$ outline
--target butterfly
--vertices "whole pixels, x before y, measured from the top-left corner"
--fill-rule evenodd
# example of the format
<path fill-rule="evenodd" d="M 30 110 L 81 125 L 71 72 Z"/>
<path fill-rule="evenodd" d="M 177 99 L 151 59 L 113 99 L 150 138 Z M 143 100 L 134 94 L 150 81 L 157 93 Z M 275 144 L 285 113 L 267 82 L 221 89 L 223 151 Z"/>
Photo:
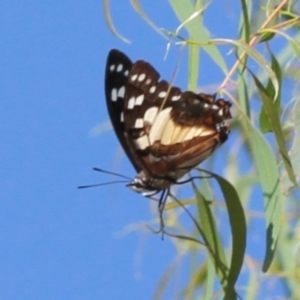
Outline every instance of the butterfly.
<path fill-rule="evenodd" d="M 105 78 L 105 92 L 108 111 L 115 132 L 121 144 L 137 173 L 136 177 L 127 185 L 131 188 L 146 195 L 169 189 L 172 184 L 177 184 L 178 180 L 208 157 L 222 144 L 227 140 L 230 131 L 229 126 L 225 121 L 231 118 L 230 108 L 232 103 L 223 99 L 216 99 L 216 96 L 202 93 L 197 94 L 191 91 L 182 92 L 179 88 L 171 85 L 166 80 L 160 80 L 160 75 L 151 64 L 142 60 L 133 62 L 123 53 L 114 49 L 109 52 L 106 65 Z"/>

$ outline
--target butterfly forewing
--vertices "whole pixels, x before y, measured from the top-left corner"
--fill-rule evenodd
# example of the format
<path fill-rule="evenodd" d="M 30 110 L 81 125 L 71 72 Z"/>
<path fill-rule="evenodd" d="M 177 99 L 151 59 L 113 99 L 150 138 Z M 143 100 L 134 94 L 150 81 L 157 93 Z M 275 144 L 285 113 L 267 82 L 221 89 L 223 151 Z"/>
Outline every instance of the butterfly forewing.
<path fill-rule="evenodd" d="M 127 86 L 129 75 L 133 64 L 129 58 L 123 53 L 117 50 L 113 49 L 109 53 L 107 60 L 105 78 L 105 90 L 107 105 L 111 121 L 115 132 L 124 150 L 131 161 L 137 172 L 141 171 L 143 167 L 139 159 L 137 159 L 135 154 L 133 150 L 129 145 L 126 130 L 124 124 L 124 102 Z"/>

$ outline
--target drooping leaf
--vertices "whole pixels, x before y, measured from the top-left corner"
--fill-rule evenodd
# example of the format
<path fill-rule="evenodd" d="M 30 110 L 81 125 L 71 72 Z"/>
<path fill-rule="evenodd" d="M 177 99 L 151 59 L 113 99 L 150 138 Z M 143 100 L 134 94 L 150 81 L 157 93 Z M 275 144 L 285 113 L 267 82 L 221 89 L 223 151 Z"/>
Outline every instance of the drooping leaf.
<path fill-rule="evenodd" d="M 207 201 L 197 188 L 193 184 L 194 191 L 196 196 L 199 218 L 199 223 L 203 233 L 204 233 L 203 239 L 206 244 L 209 253 L 214 263 L 216 270 L 218 276 L 222 285 L 227 281 L 228 272 L 228 268 L 226 258 L 220 238 L 217 229 L 210 207 Z"/>
<path fill-rule="evenodd" d="M 247 142 L 249 143 L 254 162 L 257 170 L 260 184 L 262 188 L 267 227 L 266 234 L 266 252 L 263 265 L 263 271 L 267 271 L 273 259 L 277 242 L 280 232 L 280 221 L 282 209 L 282 204 L 284 200 L 283 196 L 281 192 L 279 183 L 280 179 L 277 163 L 272 150 L 267 142 L 262 135 L 246 116 L 242 119 L 241 124 L 247 133 Z"/>
<path fill-rule="evenodd" d="M 273 98 L 269 98 L 269 92 L 263 86 L 258 79 L 253 73 L 252 75 L 255 83 L 259 93 L 261 99 L 265 108 L 265 112 L 266 112 L 272 126 L 272 129 L 274 132 L 282 159 L 290 179 L 293 184 L 297 187 L 297 183 L 292 165 L 290 159 L 286 146 L 285 142 L 284 135 L 280 122 L 278 114 L 273 103 Z"/>
<path fill-rule="evenodd" d="M 275 37 L 275 33 L 274 32 L 266 31 L 267 32 L 263 32 L 260 37 L 258 42 L 261 43 L 267 42 L 271 40 Z"/>
<path fill-rule="evenodd" d="M 198 203 L 198 208 L 201 227 L 205 235 L 205 241 L 207 244 L 216 268 L 216 272 L 224 289 L 225 295 L 225 299 L 236 299 L 235 285 L 241 270 L 244 258 L 246 243 L 246 222 L 244 213 L 238 194 L 232 185 L 225 179 L 211 172 L 205 171 L 216 179 L 222 191 L 227 208 L 232 236 L 232 253 L 230 267 L 228 268 L 220 239 L 217 234 L 216 227 L 210 208 L 210 206 L 196 188 L 195 191 Z"/>
<path fill-rule="evenodd" d="M 232 248 L 231 259 L 227 282 L 225 290 L 225 295 L 224 299 L 235 299 L 236 295 L 235 289 L 235 285 L 243 265 L 244 258 L 246 247 L 246 221 L 243 208 L 241 202 L 237 193 L 234 187 L 226 180 L 220 176 L 213 174 L 213 176 L 218 182 L 223 194 L 227 208 L 231 230 L 232 238 Z"/>
<path fill-rule="evenodd" d="M 299 152 L 300 146 L 300 98 L 298 98 L 294 106 L 293 113 L 293 117 L 295 134 L 293 142 L 290 153 L 291 160 L 294 167 L 295 166 L 300 166 L 300 150 Z M 295 173 L 297 182 L 299 182 L 300 178 L 300 168 L 296 167 L 295 169 Z"/>
<path fill-rule="evenodd" d="M 269 80 L 266 87 L 265 91 L 270 99 L 272 99 L 273 104 L 275 110 L 278 116 L 280 110 L 281 88 L 282 80 L 281 69 L 279 64 L 275 56 L 271 53 L 271 66 L 278 80 L 279 85 L 279 89 L 276 99 L 275 96 L 275 92 L 274 87 L 271 81 Z M 273 127 L 266 111 L 266 108 L 263 104 L 262 106 L 259 118 L 260 126 L 261 130 L 265 133 L 269 132 L 273 132 Z"/>
<path fill-rule="evenodd" d="M 130 43 L 130 41 L 122 36 L 116 29 L 113 23 L 109 8 L 109 4 L 110 0 L 103 0 L 104 13 L 105 19 L 107 23 L 109 28 L 116 37 L 120 39 L 126 43 Z"/>

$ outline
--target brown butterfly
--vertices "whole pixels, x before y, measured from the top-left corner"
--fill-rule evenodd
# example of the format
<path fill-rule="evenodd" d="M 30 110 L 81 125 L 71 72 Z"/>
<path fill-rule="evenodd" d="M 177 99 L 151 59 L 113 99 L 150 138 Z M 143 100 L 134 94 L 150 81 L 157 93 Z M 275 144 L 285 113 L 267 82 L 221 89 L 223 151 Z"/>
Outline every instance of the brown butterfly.
<path fill-rule="evenodd" d="M 144 194 L 162 191 L 177 183 L 180 178 L 207 158 L 218 147 L 228 139 L 229 127 L 224 121 L 231 118 L 230 109 L 231 103 L 223 99 L 216 99 L 215 95 L 199 94 L 189 91 L 182 92 L 178 87 L 171 86 L 167 81 L 159 80 L 160 74 L 147 62 L 140 60 L 134 63 L 123 53 L 117 50 L 110 50 L 107 60 L 105 78 L 105 90 L 107 105 L 111 121 L 117 136 L 123 148 L 136 170 L 137 176 L 127 185 L 134 190 Z"/>

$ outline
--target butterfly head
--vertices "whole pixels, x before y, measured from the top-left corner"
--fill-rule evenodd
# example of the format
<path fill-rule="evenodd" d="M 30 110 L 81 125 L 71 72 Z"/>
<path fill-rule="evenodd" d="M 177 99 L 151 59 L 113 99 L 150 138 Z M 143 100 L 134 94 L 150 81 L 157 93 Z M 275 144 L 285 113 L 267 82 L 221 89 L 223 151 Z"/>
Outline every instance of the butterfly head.
<path fill-rule="evenodd" d="M 137 175 L 130 183 L 126 185 L 128 187 L 135 191 L 135 192 L 142 193 L 149 191 L 149 179 L 143 171 Z"/>
<path fill-rule="evenodd" d="M 175 182 L 175 179 L 174 179 L 170 177 L 161 177 L 161 178 L 153 176 L 148 175 L 145 171 L 141 171 L 127 186 L 136 192 L 141 193 L 145 196 L 150 195 L 151 195 L 167 188 L 173 183 Z"/>

